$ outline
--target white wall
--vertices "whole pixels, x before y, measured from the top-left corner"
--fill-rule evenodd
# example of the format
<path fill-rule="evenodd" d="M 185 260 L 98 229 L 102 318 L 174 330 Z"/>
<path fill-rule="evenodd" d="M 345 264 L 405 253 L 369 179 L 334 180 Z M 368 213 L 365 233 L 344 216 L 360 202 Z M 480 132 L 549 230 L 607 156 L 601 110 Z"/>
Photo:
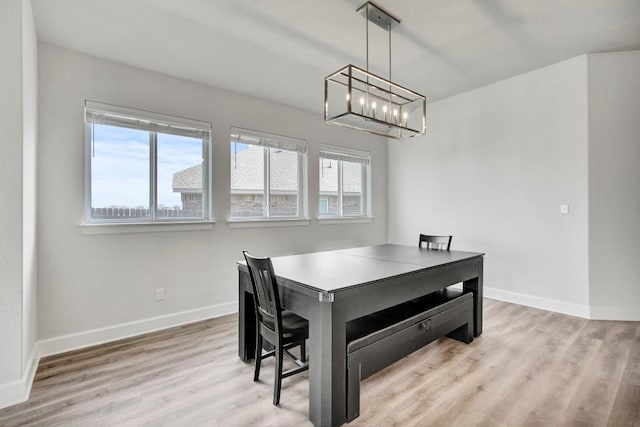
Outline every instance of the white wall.
<path fill-rule="evenodd" d="M 387 204 L 386 195 L 387 175 L 385 139 L 324 124 L 320 116 L 79 54 L 53 46 L 39 45 L 39 52 L 39 158 L 40 162 L 39 179 L 39 337 L 52 340 L 67 334 L 81 334 L 99 328 L 110 328 L 127 323 L 209 307 L 204 313 L 235 309 L 237 300 L 237 272 L 235 264 L 244 249 L 260 254 L 272 256 L 386 242 Z M 83 218 L 83 159 L 84 147 L 83 103 L 87 99 L 212 122 L 214 133 L 213 211 L 217 222 L 213 230 L 104 235 L 83 235 L 79 226 Z M 307 139 L 309 143 L 309 173 L 310 213 L 317 212 L 318 166 L 318 144 L 335 144 L 372 152 L 374 221 L 370 223 L 321 225 L 314 221 L 308 226 L 276 228 L 230 229 L 225 220 L 229 213 L 229 129 L 231 125 Z M 166 301 L 155 302 L 155 288 L 165 288 Z M 73 337 L 65 337 L 67 345 L 72 347 Z M 94 341 L 102 335 L 88 332 Z M 123 327 L 116 334 L 132 330 Z"/>
<path fill-rule="evenodd" d="M 37 361 L 33 354 L 36 342 L 37 296 L 36 251 L 36 206 L 37 184 L 36 179 L 37 45 L 30 0 L 11 0 L 0 3 L 0 95 L 0 181 L 0 237 L 0 336 L 0 407 L 25 399 L 30 388 Z"/>
<path fill-rule="evenodd" d="M 640 51 L 588 55 L 589 127 L 589 248 L 590 290 L 592 317 L 606 319 L 640 320 L 640 92 Z"/>
<path fill-rule="evenodd" d="M 22 102 L 21 1 L 11 0 L 0 3 L 0 86 L 0 133 L 0 206 L 2 213 L 0 219 L 0 326 L 0 384 L 17 379 L 21 376 L 22 335 Z"/>
<path fill-rule="evenodd" d="M 415 245 L 420 234 L 453 234 L 452 248 L 459 250 L 481 251 L 486 253 L 484 282 L 487 295 L 520 303 L 588 317 L 588 253 L 587 248 L 588 208 L 586 56 L 582 56 L 433 103 L 428 106 L 428 135 L 404 143 L 390 142 L 388 148 L 389 160 L 389 241 Z M 561 215 L 559 208 L 562 203 L 569 203 L 570 215 Z"/>

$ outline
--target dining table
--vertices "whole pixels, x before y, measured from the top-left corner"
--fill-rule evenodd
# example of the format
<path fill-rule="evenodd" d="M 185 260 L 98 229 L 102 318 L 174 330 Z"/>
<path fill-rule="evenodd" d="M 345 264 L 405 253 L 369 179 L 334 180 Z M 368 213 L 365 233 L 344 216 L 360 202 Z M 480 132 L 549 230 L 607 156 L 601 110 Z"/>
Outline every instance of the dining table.
<path fill-rule="evenodd" d="M 473 293 L 474 337 L 482 334 L 483 270 L 483 253 L 462 251 L 429 249 L 395 244 L 376 245 L 301 254 L 271 257 L 283 308 L 307 319 L 309 323 L 309 418 L 314 426 L 337 426 L 346 423 L 346 331 L 348 322 L 460 283 L 464 291 Z M 250 277 L 244 261 L 238 261 L 239 335 L 239 358 L 247 362 L 255 356 L 255 314 Z"/>

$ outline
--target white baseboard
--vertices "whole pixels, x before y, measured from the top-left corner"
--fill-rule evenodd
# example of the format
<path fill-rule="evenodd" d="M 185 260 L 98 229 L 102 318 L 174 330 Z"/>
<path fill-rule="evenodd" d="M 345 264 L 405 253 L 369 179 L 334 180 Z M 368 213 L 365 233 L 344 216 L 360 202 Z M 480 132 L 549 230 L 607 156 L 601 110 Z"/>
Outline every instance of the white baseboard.
<path fill-rule="evenodd" d="M 130 337 L 159 330 L 234 313 L 238 311 L 238 305 L 237 301 L 221 304 L 165 315 L 140 320 L 81 332 L 43 340 L 39 341 L 39 356 L 43 357 Z"/>
<path fill-rule="evenodd" d="M 590 307 L 587 305 L 582 305 L 571 303 L 515 292 L 494 288 L 484 287 L 484 296 L 488 298 L 541 309 L 584 318 L 590 319 Z"/>
<path fill-rule="evenodd" d="M 591 306 L 591 319 L 600 320 L 632 321 L 640 321 L 640 308 L 636 307 L 617 307 L 595 306 Z"/>
<path fill-rule="evenodd" d="M 39 362 L 39 357 L 38 344 L 36 343 L 27 362 L 22 376 L 20 379 L 6 383 L 0 384 L 0 409 L 25 401 L 28 399 Z"/>

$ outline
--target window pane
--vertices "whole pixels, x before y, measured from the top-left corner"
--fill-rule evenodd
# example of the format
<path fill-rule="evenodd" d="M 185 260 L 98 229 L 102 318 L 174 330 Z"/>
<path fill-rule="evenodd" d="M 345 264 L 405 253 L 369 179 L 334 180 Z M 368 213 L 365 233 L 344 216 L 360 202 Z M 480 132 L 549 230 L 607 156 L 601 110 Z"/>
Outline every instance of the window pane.
<path fill-rule="evenodd" d="M 96 219 L 110 219 L 149 218 L 150 184 L 149 170 L 150 158 L 150 143 L 149 132 L 145 131 L 114 126 L 94 124 L 91 159 L 91 218 Z"/>
<path fill-rule="evenodd" d="M 329 206 L 329 202 L 327 198 L 320 198 L 319 201 L 319 214 L 322 215 L 326 215 L 328 212 Z"/>
<path fill-rule="evenodd" d="M 264 191 L 264 148 L 260 146 L 231 142 L 231 217 L 265 217 Z"/>
<path fill-rule="evenodd" d="M 320 199 L 319 214 L 324 215 L 338 215 L 338 161 L 320 158 L 319 168 L 320 172 L 319 188 L 320 190 Z M 322 201 L 326 199 L 326 203 Z"/>
<path fill-rule="evenodd" d="M 342 163 L 343 171 L 343 216 L 361 216 L 363 211 L 362 194 L 362 164 L 344 161 Z"/>
<path fill-rule="evenodd" d="M 158 219 L 169 218 L 204 217 L 203 202 L 204 189 L 203 160 L 203 140 L 197 138 L 157 133 L 157 206 L 156 214 Z"/>
<path fill-rule="evenodd" d="M 298 216 L 298 155 L 296 152 L 274 148 L 270 148 L 270 212 L 270 216 L 275 217 L 285 217 Z"/>

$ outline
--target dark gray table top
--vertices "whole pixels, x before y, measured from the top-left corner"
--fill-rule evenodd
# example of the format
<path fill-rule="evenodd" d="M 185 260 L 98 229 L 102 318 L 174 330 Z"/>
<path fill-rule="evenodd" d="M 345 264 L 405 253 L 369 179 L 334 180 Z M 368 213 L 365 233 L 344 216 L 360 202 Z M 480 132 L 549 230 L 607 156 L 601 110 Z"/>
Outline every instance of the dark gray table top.
<path fill-rule="evenodd" d="M 272 261 L 276 275 L 287 280 L 318 291 L 327 292 L 334 292 L 345 288 L 377 281 L 414 272 L 470 259 L 482 256 L 482 253 L 420 249 L 416 247 L 386 244 L 381 245 L 277 257 L 273 257 Z"/>

